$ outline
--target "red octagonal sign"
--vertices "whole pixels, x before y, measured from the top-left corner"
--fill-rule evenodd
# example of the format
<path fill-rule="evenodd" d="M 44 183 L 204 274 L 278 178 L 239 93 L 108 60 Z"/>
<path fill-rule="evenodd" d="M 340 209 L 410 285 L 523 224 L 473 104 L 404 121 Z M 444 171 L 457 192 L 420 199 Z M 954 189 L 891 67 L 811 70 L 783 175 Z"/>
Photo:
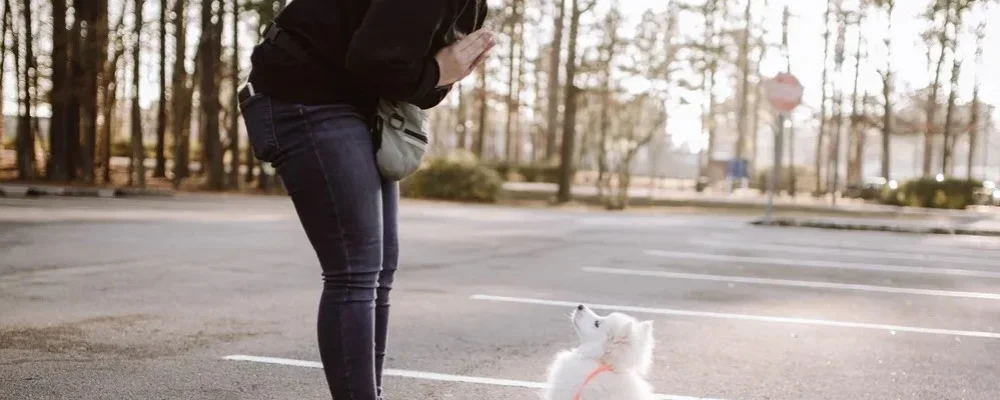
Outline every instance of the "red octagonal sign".
<path fill-rule="evenodd" d="M 787 73 L 781 73 L 764 83 L 768 100 L 774 109 L 781 113 L 789 113 L 801 104 L 803 93 L 803 87 L 797 78 L 791 74 Z"/>

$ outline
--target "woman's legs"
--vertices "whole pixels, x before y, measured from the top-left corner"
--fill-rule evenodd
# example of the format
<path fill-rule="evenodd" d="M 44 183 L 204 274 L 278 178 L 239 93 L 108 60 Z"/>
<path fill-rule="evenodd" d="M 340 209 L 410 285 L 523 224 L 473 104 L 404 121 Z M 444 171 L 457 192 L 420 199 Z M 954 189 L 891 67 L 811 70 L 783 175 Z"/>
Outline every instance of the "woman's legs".
<path fill-rule="evenodd" d="M 371 136 L 361 116 L 348 106 L 293 106 L 299 115 L 287 115 L 287 122 L 282 124 L 275 109 L 275 126 L 291 127 L 277 135 L 280 151 L 275 164 L 289 192 L 305 231 L 319 259 L 323 271 L 324 287 L 319 306 L 317 329 L 320 354 L 331 393 L 335 400 L 377 400 L 376 367 L 376 294 L 383 262 L 383 196 L 383 185 L 375 164 Z M 384 339 L 385 322 L 380 333 Z M 391 283 L 391 273 L 386 275 Z"/>
<path fill-rule="evenodd" d="M 399 257 L 397 227 L 398 213 L 398 203 L 399 191 L 397 182 L 384 182 L 382 186 L 383 224 L 383 246 L 382 269 L 379 276 L 375 312 L 375 355 L 376 383 L 380 397 L 382 390 L 382 374 L 386 349 L 389 313 L 389 296 L 397 267 Z"/>

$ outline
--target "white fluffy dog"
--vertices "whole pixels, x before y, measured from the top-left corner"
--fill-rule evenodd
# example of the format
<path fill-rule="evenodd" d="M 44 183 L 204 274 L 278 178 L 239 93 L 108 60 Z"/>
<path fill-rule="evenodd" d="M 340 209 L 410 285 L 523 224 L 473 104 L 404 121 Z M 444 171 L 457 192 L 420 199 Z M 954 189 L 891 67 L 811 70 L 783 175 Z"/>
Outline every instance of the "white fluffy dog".
<path fill-rule="evenodd" d="M 652 321 L 640 322 L 634 318 L 621 313 L 612 313 L 603 317 L 596 314 L 584 305 L 579 305 L 572 315 L 572 324 L 581 343 L 577 348 L 560 352 L 555 358 L 548 371 L 548 385 L 544 393 L 545 400 L 651 400 L 656 398 L 651 386 L 644 379 L 651 365 L 654 342 L 652 334 Z"/>

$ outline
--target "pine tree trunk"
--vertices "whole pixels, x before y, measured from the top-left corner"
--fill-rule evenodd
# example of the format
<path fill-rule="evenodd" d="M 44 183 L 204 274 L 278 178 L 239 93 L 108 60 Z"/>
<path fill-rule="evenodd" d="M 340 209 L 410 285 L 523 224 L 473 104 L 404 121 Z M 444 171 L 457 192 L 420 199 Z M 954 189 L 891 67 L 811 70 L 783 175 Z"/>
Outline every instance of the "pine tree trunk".
<path fill-rule="evenodd" d="M 5 0 L 2 4 L 2 12 L 3 14 L 0 20 L 0 37 L 3 43 L 6 44 L 7 33 L 11 27 L 11 11 L 9 0 Z M 6 74 L 6 69 L 7 49 L 5 48 L 0 49 L 0 93 L 4 93 L 4 85 Z M 0 111 L 0 143 L 5 143 L 4 139 L 6 126 L 4 113 Z M 0 154 L 0 162 L 3 162 L 2 154 Z"/>
<path fill-rule="evenodd" d="M 949 177 L 953 175 L 954 160 L 953 153 L 956 139 L 956 135 L 953 131 L 953 125 L 956 111 L 956 104 L 958 88 L 958 80 L 961 68 L 961 61 L 953 58 L 953 61 L 950 92 L 947 105 L 943 135 L 942 158 L 942 166 L 941 170 L 944 175 Z"/>
<path fill-rule="evenodd" d="M 716 86 L 716 76 L 718 72 L 718 60 L 713 58 L 710 64 L 707 91 L 708 89 L 708 113 L 707 117 L 708 131 L 708 142 L 706 148 L 706 155 L 705 160 L 706 166 L 711 164 L 717 143 L 717 106 L 716 95 L 714 90 Z"/>
<path fill-rule="evenodd" d="M 460 82 L 456 84 L 455 89 L 457 93 L 457 112 L 455 129 L 458 136 L 457 141 L 457 148 L 464 150 L 468 148 L 468 120 L 466 99 L 466 95 L 462 84 Z"/>
<path fill-rule="evenodd" d="M 514 144 L 513 135 L 514 122 L 516 113 L 515 108 L 515 85 L 517 62 L 516 56 L 517 46 L 515 36 L 517 28 L 518 0 L 513 0 L 511 6 L 511 14 L 507 19 L 506 28 L 509 41 L 507 65 L 508 70 L 507 83 L 508 90 L 506 98 L 506 102 L 507 113 L 505 123 L 504 142 L 505 140 L 504 158 L 507 162 L 512 163 L 513 159 Z"/>
<path fill-rule="evenodd" d="M 796 151 L 795 144 L 795 130 L 794 119 L 789 118 L 788 139 L 788 174 L 789 180 L 788 195 L 795 198 L 797 190 L 797 176 L 795 160 L 795 155 Z M 790 14 L 789 5 L 784 6 L 782 18 L 782 50 L 786 58 L 786 72 L 791 74 L 792 70 L 791 56 L 789 49 L 789 24 Z"/>
<path fill-rule="evenodd" d="M 141 39 L 142 28 L 144 0 L 134 0 L 135 16 L 133 31 L 133 44 L 132 83 L 131 92 L 132 98 L 131 119 L 131 139 L 132 157 L 131 162 L 133 166 L 134 176 L 130 174 L 129 179 L 129 185 L 135 184 L 141 187 L 145 187 L 145 150 L 142 131 L 142 114 L 139 101 L 140 93 L 140 60 L 142 37 Z"/>
<path fill-rule="evenodd" d="M 84 81 L 84 91 L 82 97 L 82 124 L 81 128 L 82 142 L 81 156 L 82 177 L 85 182 L 90 183 L 95 181 L 97 122 L 98 108 L 97 97 L 99 85 L 109 80 L 109 77 L 102 77 L 102 71 L 106 61 L 109 37 L 108 0 L 94 0 L 93 8 L 87 18 L 88 24 L 86 45 L 83 50 L 86 54 L 83 62 L 85 74 Z"/>
<path fill-rule="evenodd" d="M 865 134 L 860 124 L 863 112 L 860 108 L 860 103 L 862 94 L 859 83 L 861 71 L 861 61 L 864 35 L 858 35 L 857 45 L 855 53 L 855 58 L 856 62 L 851 107 L 851 112 L 849 134 L 848 153 L 849 151 L 847 170 L 847 180 L 848 184 L 860 184 L 862 179 L 861 162 L 863 149 L 857 147 L 857 143 L 863 143 L 861 137 Z M 859 20 L 858 26 L 860 30 L 861 23 Z"/>
<path fill-rule="evenodd" d="M 971 109 L 972 114 L 970 118 L 968 151 L 967 158 L 966 175 L 967 179 L 973 179 L 973 174 L 972 170 L 974 161 L 974 156 L 980 129 L 980 116 L 979 118 L 980 111 L 979 88 L 978 83 L 974 91 Z"/>
<path fill-rule="evenodd" d="M 749 127 L 751 138 L 749 145 L 751 152 L 749 158 L 750 171 L 756 171 L 758 164 L 758 151 L 759 145 L 758 141 L 760 128 L 760 114 L 762 113 L 763 99 L 760 87 L 755 86 L 749 89 L 752 94 L 753 105 L 751 108 L 750 123 Z M 763 61 L 767 44 L 762 39 L 759 44 L 760 48 L 760 52 L 754 61 L 752 70 L 759 82 L 764 81 L 760 71 L 760 66 Z"/>
<path fill-rule="evenodd" d="M 155 145 L 155 157 L 156 161 L 153 173 L 153 178 L 162 178 L 166 177 L 166 167 L 165 146 L 167 122 L 167 80 L 166 61 L 167 55 L 166 48 L 167 44 L 166 39 L 166 31 L 168 7 L 167 0 L 160 0 L 159 41 L 159 89 L 160 89 L 157 113 L 156 142 Z"/>
<path fill-rule="evenodd" d="M 966 175 L 968 179 L 973 179 L 973 173 L 974 157 L 980 132 L 980 114 L 981 110 L 979 96 L 981 84 L 979 76 L 982 67 L 986 22 L 982 21 L 976 30 L 977 42 L 975 57 L 974 87 L 969 130 L 969 139 Z M 988 147 L 988 140 L 984 140 L 985 143 L 984 148 Z M 982 178 L 986 179 L 985 170 L 982 173 Z"/>
<path fill-rule="evenodd" d="M 67 181 L 77 180 L 81 172 L 82 149 L 81 144 L 83 93 L 85 78 L 84 58 L 82 54 L 84 50 L 82 40 L 68 40 L 67 90 L 68 96 L 65 112 L 65 126 L 66 140 L 68 145 L 67 152 Z M 82 27 L 82 17 L 78 18 L 87 6 L 74 3 L 74 21 L 69 32 L 69 38 L 81 38 L 85 33 Z"/>
<path fill-rule="evenodd" d="M 219 55 L 218 44 L 220 38 L 216 37 L 218 26 L 222 22 L 212 23 L 215 0 L 205 0 L 202 4 L 202 35 L 201 40 L 203 48 L 202 69 L 200 78 L 199 97 L 202 108 L 201 118 L 205 121 L 200 132 L 203 136 L 203 170 L 208 170 L 207 187 L 211 190 L 220 190 L 224 188 L 222 151 L 220 139 L 219 118 L 220 108 L 217 85 L 217 70 L 216 61 Z"/>
<path fill-rule="evenodd" d="M 824 41 L 824 52 L 822 77 L 820 114 L 819 127 L 816 140 L 815 165 L 815 187 L 814 194 L 824 193 L 823 176 L 824 178 L 823 169 L 824 161 L 823 157 L 824 141 L 827 131 L 827 106 L 829 75 L 829 61 L 831 28 L 830 24 L 830 20 L 833 14 L 834 5 L 833 0 L 827 0 L 827 7 L 824 19 L 825 24 Z"/>
<path fill-rule="evenodd" d="M 99 86 L 99 94 L 102 104 L 100 108 L 103 116 L 103 122 L 100 127 L 99 137 L 100 149 L 99 154 L 100 160 L 99 164 L 102 168 L 102 182 L 111 183 L 111 168 L 110 164 L 112 144 L 112 125 L 118 126 L 112 118 L 117 107 L 117 92 L 120 86 L 118 78 L 118 67 L 120 60 L 124 57 L 126 48 L 122 32 L 126 13 L 122 13 L 114 28 L 115 35 L 114 52 L 103 68 L 102 76 L 107 83 Z"/>
<path fill-rule="evenodd" d="M 951 12 L 952 0 L 945 0 L 943 12 L 945 12 L 944 23 L 939 33 L 940 51 L 934 74 L 935 76 L 930 95 L 927 101 L 923 156 L 922 173 L 924 177 L 928 177 L 932 175 L 932 168 L 934 145 L 934 125 L 936 121 L 936 115 L 938 107 L 938 98 L 942 68 L 945 61 L 948 39 L 947 31 L 951 23 Z"/>
<path fill-rule="evenodd" d="M 750 92 L 750 70 L 751 68 L 749 56 L 750 50 L 750 40 L 752 21 L 752 8 L 753 0 L 746 0 L 747 4 L 746 3 L 743 20 L 745 25 L 743 30 L 740 49 L 739 62 L 741 74 L 740 103 L 740 107 L 738 111 L 738 136 L 734 153 L 735 158 L 740 159 L 746 159 L 748 132 L 749 127 L 748 122 L 750 110 L 751 95 Z"/>
<path fill-rule="evenodd" d="M 600 73 L 600 110 L 598 116 L 599 125 L 598 129 L 599 135 L 597 146 L 597 160 L 598 175 L 595 183 L 599 198 L 604 198 L 606 186 L 605 181 L 609 176 L 607 161 L 607 144 L 611 123 L 610 109 L 612 105 L 612 76 L 614 65 L 615 55 L 618 50 L 619 38 L 617 31 L 619 21 L 608 19 L 604 28 L 609 40 L 600 48 L 600 62 L 603 67 Z"/>
<path fill-rule="evenodd" d="M 239 35 L 239 24 L 240 4 L 239 0 L 232 0 L 232 40 L 231 77 L 232 96 L 230 105 L 231 105 L 229 116 L 229 150 L 230 158 L 229 185 L 233 188 L 239 188 L 239 169 L 241 164 L 239 146 L 240 144 L 238 94 L 240 80 Z"/>
<path fill-rule="evenodd" d="M 844 101 L 844 91 L 839 82 L 834 82 L 834 129 L 831 136 L 829 160 L 829 167 L 828 190 L 831 194 L 833 203 L 836 203 L 837 194 L 840 189 L 840 173 L 841 153 L 844 123 L 845 106 Z M 837 43 L 835 47 L 835 68 L 834 75 L 838 77 L 842 76 L 846 47 L 846 32 L 848 24 L 848 13 L 840 6 L 841 11 L 838 15 L 838 32 Z"/>
<path fill-rule="evenodd" d="M 540 72 L 544 63 L 543 57 L 548 57 L 540 53 L 532 61 L 533 67 L 533 73 L 534 77 L 532 86 L 534 95 L 533 112 L 533 116 L 540 116 L 544 115 L 547 108 L 547 94 L 543 89 Z M 528 158 L 529 162 L 533 164 L 542 160 L 545 155 L 545 126 L 543 120 L 540 124 L 540 119 L 536 117 L 531 120 L 531 126 L 529 130 L 531 137 L 531 146 L 530 154 Z"/>
<path fill-rule="evenodd" d="M 546 142 L 545 158 L 550 159 L 556 156 L 557 139 L 559 123 L 559 102 L 560 80 L 560 68 L 561 64 L 560 60 L 566 4 L 566 0 L 558 0 L 557 6 L 558 10 L 553 19 L 553 40 L 551 44 L 549 58 L 548 85 L 547 89 L 548 95 L 548 101 L 546 131 Z"/>
<path fill-rule="evenodd" d="M 581 14 L 587 10 L 580 7 L 580 0 L 571 0 L 572 4 L 570 27 L 568 41 L 568 52 L 565 70 L 566 76 L 564 94 L 565 114 L 564 112 L 563 135 L 560 162 L 557 197 L 557 201 L 561 203 L 569 202 L 572 197 L 572 188 L 574 173 L 574 159 L 576 134 L 577 104 L 579 90 L 574 84 L 577 68 L 577 47 Z"/>
<path fill-rule="evenodd" d="M 22 180 L 33 180 L 36 176 L 35 137 L 32 127 L 32 95 L 31 88 L 33 80 L 33 76 L 36 72 L 33 50 L 32 13 L 31 0 L 24 0 L 21 7 L 22 11 L 24 32 L 20 35 L 24 41 L 24 56 L 21 63 L 23 80 L 20 84 L 22 92 L 22 110 L 17 125 L 18 131 L 15 145 L 16 147 L 18 178 Z M 20 47 L 15 44 L 15 48 Z"/>
<path fill-rule="evenodd" d="M 187 0 L 175 0 L 173 10 L 175 34 L 174 62 L 171 87 L 172 87 L 171 108 L 170 114 L 173 118 L 172 129 L 174 138 L 173 159 L 174 163 L 173 180 L 174 187 L 179 187 L 182 181 L 190 175 L 189 162 L 190 149 L 188 132 L 190 127 L 189 120 L 185 117 L 184 110 L 185 106 L 190 107 L 191 94 L 188 88 L 188 78 L 185 66 L 186 56 L 186 6 Z"/>
<path fill-rule="evenodd" d="M 864 166 L 864 155 L 866 143 L 866 126 L 862 120 L 857 122 L 852 122 L 855 126 L 853 132 L 855 135 L 853 150 L 852 168 L 855 174 L 855 178 L 854 182 L 858 184 L 862 183 L 865 175 Z M 869 101 L 869 96 L 863 95 L 861 102 L 861 110 L 858 117 L 863 119 L 867 119 L 867 112 Z"/>
<path fill-rule="evenodd" d="M 887 4 L 888 25 L 884 42 L 887 52 L 885 72 L 883 76 L 883 118 L 881 144 L 882 148 L 881 173 L 882 177 L 886 179 L 891 179 L 891 154 L 890 149 L 894 123 L 892 95 L 893 87 L 892 54 L 892 19 L 895 6 L 895 0 L 889 0 Z"/>
<path fill-rule="evenodd" d="M 515 117 L 514 126 L 514 149 L 513 156 L 515 165 L 521 163 L 523 149 L 524 135 L 523 122 L 520 115 L 522 91 L 524 87 L 525 69 L 526 61 L 524 41 L 524 23 L 525 7 L 524 0 L 520 0 L 519 12 L 517 20 L 517 33 L 516 38 L 518 45 L 518 55 L 516 64 L 518 69 L 516 83 L 514 101 L 514 113 Z"/>
<path fill-rule="evenodd" d="M 597 146 L 598 150 L 597 159 L 598 175 L 596 181 L 596 186 L 599 197 L 604 197 L 604 182 L 608 173 L 607 158 L 607 140 L 611 122 L 609 114 L 611 105 L 610 63 L 605 63 L 606 68 L 602 73 L 601 109 L 599 115 L 599 137 Z"/>
<path fill-rule="evenodd" d="M 102 87 L 103 97 L 103 104 L 101 108 L 102 116 L 104 122 L 101 127 L 100 137 L 101 149 L 100 153 L 102 169 L 102 182 L 106 184 L 111 183 L 111 170 L 110 163 L 112 144 L 112 131 L 114 110 L 117 108 L 117 93 L 119 84 L 117 79 L 111 79 L 108 85 Z M 111 77 L 116 78 L 116 69 L 118 57 L 116 56 L 108 69 Z"/>
<path fill-rule="evenodd" d="M 51 151 L 46 169 L 48 178 L 55 181 L 68 181 L 68 163 L 69 144 L 66 129 L 66 109 L 69 98 L 68 86 L 68 64 L 69 60 L 68 45 L 68 32 L 66 28 L 67 0 L 52 0 L 52 27 L 52 68 L 50 102 L 52 112 L 49 129 L 49 141 Z"/>
<path fill-rule="evenodd" d="M 488 117 L 487 80 L 487 66 L 484 64 L 479 67 L 478 76 L 477 101 L 479 106 L 478 113 L 478 120 L 476 137 L 474 142 L 473 151 L 477 158 L 482 159 L 485 145 L 486 127 Z"/>

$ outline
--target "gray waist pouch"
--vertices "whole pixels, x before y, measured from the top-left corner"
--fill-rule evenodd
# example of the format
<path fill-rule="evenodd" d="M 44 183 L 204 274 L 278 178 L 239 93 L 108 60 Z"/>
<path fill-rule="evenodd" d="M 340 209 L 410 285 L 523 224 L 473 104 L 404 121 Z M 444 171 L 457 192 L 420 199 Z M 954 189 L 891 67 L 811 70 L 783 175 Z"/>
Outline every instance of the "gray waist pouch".
<path fill-rule="evenodd" d="M 420 166 L 429 144 L 429 138 L 426 127 L 429 114 L 411 103 L 380 100 L 374 117 L 373 134 L 378 144 L 376 151 L 376 164 L 384 180 L 399 181 L 416 171 Z"/>

